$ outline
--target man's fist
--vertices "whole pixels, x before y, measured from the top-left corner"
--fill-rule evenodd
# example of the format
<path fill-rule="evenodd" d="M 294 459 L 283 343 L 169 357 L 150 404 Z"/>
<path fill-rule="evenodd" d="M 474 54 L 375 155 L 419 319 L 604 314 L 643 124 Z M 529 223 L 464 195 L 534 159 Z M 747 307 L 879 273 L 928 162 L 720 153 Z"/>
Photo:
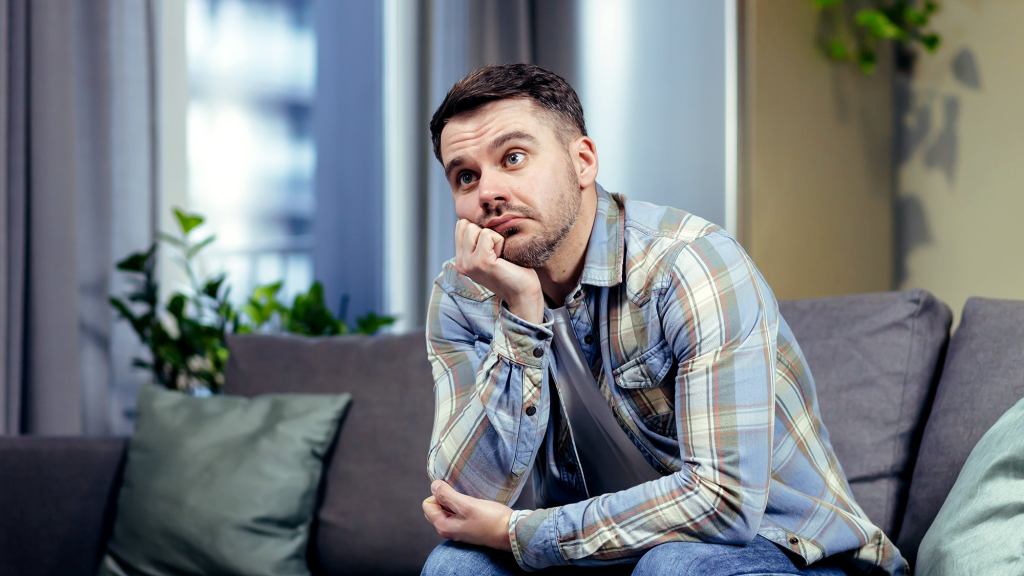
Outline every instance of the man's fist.
<path fill-rule="evenodd" d="M 512 313 L 529 322 L 540 323 L 543 319 L 543 295 L 539 278 L 535 270 L 519 266 L 501 258 L 505 238 L 493 230 L 480 227 L 466 219 L 461 219 L 456 223 L 455 236 L 456 253 L 455 266 L 457 271 L 491 290 L 507 303 Z"/>
<path fill-rule="evenodd" d="M 496 502 L 475 498 L 460 493 L 443 481 L 435 480 L 431 485 L 432 496 L 426 498 L 422 504 L 424 515 L 442 538 L 478 545 L 486 546 L 500 550 L 511 551 L 511 546 L 508 535 L 508 525 L 513 509 Z"/>

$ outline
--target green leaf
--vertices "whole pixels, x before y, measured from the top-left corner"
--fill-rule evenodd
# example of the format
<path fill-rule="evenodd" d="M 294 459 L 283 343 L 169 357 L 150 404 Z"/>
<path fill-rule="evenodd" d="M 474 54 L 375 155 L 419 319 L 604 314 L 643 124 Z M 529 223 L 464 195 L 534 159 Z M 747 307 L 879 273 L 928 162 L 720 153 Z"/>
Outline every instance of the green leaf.
<path fill-rule="evenodd" d="M 307 293 L 296 295 L 292 308 L 288 313 L 282 313 L 285 330 L 289 332 L 311 336 L 334 335 L 339 333 L 339 322 L 325 305 L 323 295 L 323 286 L 318 282 L 314 282 Z"/>
<path fill-rule="evenodd" d="M 363 334 L 370 335 L 376 334 L 382 328 L 394 324 L 396 320 L 396 317 L 380 315 L 370 312 L 356 320 L 356 332 Z"/>
<path fill-rule="evenodd" d="M 928 14 L 925 10 L 920 10 L 908 5 L 903 9 L 903 18 L 906 23 L 918 27 L 926 25 L 928 21 Z"/>
<path fill-rule="evenodd" d="M 276 297 L 283 285 L 283 281 L 278 281 L 273 283 L 257 286 L 253 292 L 253 298 L 263 302 L 273 301 Z"/>
<path fill-rule="evenodd" d="M 149 249 L 144 252 L 139 252 L 133 253 L 116 263 L 116 269 L 125 272 L 144 273 L 150 268 L 148 265 L 155 255 L 156 249 L 156 244 L 153 244 Z"/>
<path fill-rule="evenodd" d="M 175 293 L 167 304 L 167 310 L 179 323 L 184 317 L 184 311 L 188 299 L 183 293 Z"/>
<path fill-rule="evenodd" d="M 930 15 L 938 11 L 939 7 L 938 3 L 932 0 L 926 0 L 924 4 L 924 11 L 929 15 Z"/>
<path fill-rule="evenodd" d="M 194 229 L 205 221 L 204 217 L 198 214 L 187 213 L 180 209 L 174 208 L 174 213 L 180 228 L 185 235 L 187 235 Z"/>
<path fill-rule="evenodd" d="M 878 38 L 885 39 L 903 39 L 906 35 L 905 31 L 891 21 L 887 15 L 881 11 L 876 9 L 862 9 L 857 11 L 855 18 L 856 23 L 867 30 L 872 35 Z"/>
<path fill-rule="evenodd" d="M 937 34 L 925 34 L 920 37 L 920 41 L 928 52 L 933 53 L 941 46 L 941 37 Z"/>
<path fill-rule="evenodd" d="M 813 0 L 813 3 L 816 9 L 824 9 L 839 5 L 843 0 Z"/>
<path fill-rule="evenodd" d="M 201 251 L 212 243 L 216 239 L 216 235 L 212 235 L 187 249 L 186 254 L 186 258 L 192 258 Z"/>
<path fill-rule="evenodd" d="M 108 301 L 123 318 L 134 324 L 137 319 L 136 315 L 133 313 L 125 302 L 119 298 L 109 296 Z"/>
<path fill-rule="evenodd" d="M 226 274 L 222 273 L 211 279 L 206 282 L 203 287 L 202 292 L 211 298 L 217 298 L 220 289 L 226 279 Z"/>
<path fill-rule="evenodd" d="M 845 42 L 839 38 L 833 38 L 827 45 L 825 50 L 828 57 L 834 60 L 847 60 L 851 59 L 851 54 Z"/>
<path fill-rule="evenodd" d="M 873 75 L 877 65 L 876 55 L 873 51 L 865 50 L 858 55 L 858 65 L 863 73 L 866 75 Z"/>

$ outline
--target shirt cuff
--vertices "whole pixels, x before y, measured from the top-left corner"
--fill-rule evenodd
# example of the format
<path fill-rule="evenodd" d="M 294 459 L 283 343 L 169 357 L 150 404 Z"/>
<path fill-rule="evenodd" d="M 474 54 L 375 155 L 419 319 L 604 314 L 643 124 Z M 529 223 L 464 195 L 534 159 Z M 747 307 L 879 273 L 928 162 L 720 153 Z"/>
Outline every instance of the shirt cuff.
<path fill-rule="evenodd" d="M 536 368 L 543 368 L 545 357 L 553 339 L 553 318 L 550 312 L 545 309 L 543 323 L 535 324 L 522 319 L 511 312 L 502 301 L 494 332 L 494 339 L 492 345 L 497 353 L 519 364 Z"/>
<path fill-rule="evenodd" d="M 523 570 L 533 571 L 552 566 L 567 564 L 558 549 L 556 532 L 554 526 L 556 508 L 533 510 L 515 510 L 509 520 L 509 536 L 513 555 L 517 563 Z"/>

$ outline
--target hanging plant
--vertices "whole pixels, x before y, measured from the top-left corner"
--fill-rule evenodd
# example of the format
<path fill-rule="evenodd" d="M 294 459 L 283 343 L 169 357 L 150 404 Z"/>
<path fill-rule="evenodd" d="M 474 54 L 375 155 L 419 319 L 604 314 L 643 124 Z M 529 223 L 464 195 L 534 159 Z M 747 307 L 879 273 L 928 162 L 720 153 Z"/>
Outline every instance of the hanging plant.
<path fill-rule="evenodd" d="M 834 61 L 855 63 L 865 75 L 872 75 L 877 67 L 877 56 L 880 45 L 886 42 L 894 42 L 896 49 L 898 67 L 904 71 L 909 71 L 919 46 L 929 53 L 935 53 L 941 45 L 941 35 L 926 29 L 931 18 L 939 9 L 938 3 L 931 0 L 867 0 L 859 2 L 849 2 L 845 0 L 812 0 L 815 7 L 820 12 L 818 45 L 827 57 Z"/>

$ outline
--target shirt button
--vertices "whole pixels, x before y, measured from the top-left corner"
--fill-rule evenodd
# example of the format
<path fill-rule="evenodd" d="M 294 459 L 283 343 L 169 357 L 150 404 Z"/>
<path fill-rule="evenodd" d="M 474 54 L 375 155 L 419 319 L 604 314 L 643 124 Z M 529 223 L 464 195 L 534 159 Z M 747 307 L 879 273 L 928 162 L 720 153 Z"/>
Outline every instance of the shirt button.
<path fill-rule="evenodd" d="M 593 341 L 593 336 L 589 334 L 586 334 L 584 338 L 584 342 L 587 344 L 591 344 Z"/>
<path fill-rule="evenodd" d="M 789 541 L 790 544 L 795 545 L 799 543 L 799 539 L 797 537 L 793 536 L 791 536 L 788 541 Z"/>
<path fill-rule="evenodd" d="M 544 353 L 544 352 L 542 348 L 540 347 L 536 347 L 533 351 L 533 356 L 537 358 L 543 357 Z"/>
<path fill-rule="evenodd" d="M 529 416 L 533 416 L 536 412 L 536 408 L 534 405 L 530 405 L 526 407 L 525 413 Z"/>

